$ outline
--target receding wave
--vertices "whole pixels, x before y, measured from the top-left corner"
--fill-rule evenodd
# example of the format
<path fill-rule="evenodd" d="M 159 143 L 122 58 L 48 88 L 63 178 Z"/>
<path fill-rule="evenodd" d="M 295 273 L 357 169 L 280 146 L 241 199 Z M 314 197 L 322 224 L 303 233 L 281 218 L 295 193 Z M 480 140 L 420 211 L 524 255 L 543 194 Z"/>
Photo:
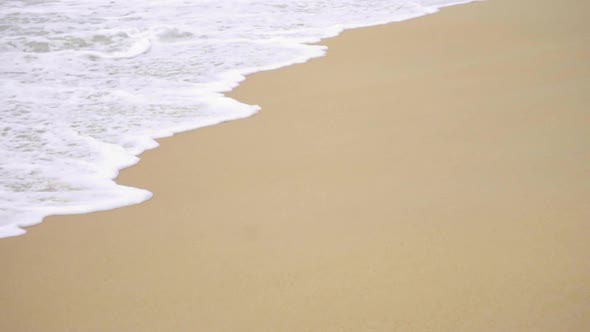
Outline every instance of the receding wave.
<path fill-rule="evenodd" d="M 152 197 L 148 191 L 119 185 L 114 181 L 120 169 L 137 163 L 141 152 L 157 146 L 155 139 L 179 132 L 250 116 L 258 111 L 257 105 L 247 105 L 225 97 L 222 93 L 233 89 L 247 74 L 302 62 L 325 54 L 325 47 L 310 44 L 338 34 L 345 29 L 403 20 L 435 12 L 440 7 L 465 1 L 431 0 L 320 0 L 134 1 L 113 3 L 106 0 L 73 1 L 69 0 L 42 1 L 25 0 L 0 2 L 0 183 L 0 238 L 25 233 L 22 228 L 40 222 L 46 215 L 82 213 L 139 203 Z"/>

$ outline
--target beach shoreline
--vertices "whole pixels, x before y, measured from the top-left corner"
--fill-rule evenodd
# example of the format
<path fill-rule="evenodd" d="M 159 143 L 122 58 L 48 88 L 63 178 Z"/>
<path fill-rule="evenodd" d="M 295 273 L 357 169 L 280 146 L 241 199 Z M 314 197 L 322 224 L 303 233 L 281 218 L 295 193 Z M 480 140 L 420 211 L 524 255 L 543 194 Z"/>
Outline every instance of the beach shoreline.
<path fill-rule="evenodd" d="M 496 0 L 449 7 L 436 14 L 387 25 L 350 30 L 321 44 L 328 45 L 328 55 L 302 64 L 252 75 L 228 96 L 263 108 L 256 116 L 162 139 L 160 148 L 144 152 L 138 165 L 121 172 L 118 183 L 152 190 L 156 197 L 140 205 L 84 215 L 50 217 L 23 237 L 0 239 L 0 258 L 6 266 L 0 280 L 0 305 L 4 310 L 0 330 L 13 331 L 303 331 L 583 331 L 590 328 L 590 273 L 589 258 L 590 136 L 588 129 L 589 28 L 582 15 L 589 7 L 572 0 L 556 9 L 549 0 L 515 2 Z"/>

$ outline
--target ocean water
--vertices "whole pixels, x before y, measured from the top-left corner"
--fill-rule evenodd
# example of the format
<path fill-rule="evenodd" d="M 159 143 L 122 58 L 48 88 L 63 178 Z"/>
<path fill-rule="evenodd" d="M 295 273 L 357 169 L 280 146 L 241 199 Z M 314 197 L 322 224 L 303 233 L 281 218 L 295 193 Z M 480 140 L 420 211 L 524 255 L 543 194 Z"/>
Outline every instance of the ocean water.
<path fill-rule="evenodd" d="M 139 203 L 150 198 L 152 194 L 146 190 L 118 185 L 115 180 L 119 170 L 137 163 L 141 152 L 157 146 L 155 139 L 179 132 L 251 116 L 260 109 L 255 105 L 249 105 L 224 97 L 223 93 L 235 88 L 247 74 L 303 62 L 326 53 L 325 47 L 311 44 L 338 34 L 346 29 L 401 21 L 436 12 L 441 7 L 468 2 L 464 0 L 138 0 L 122 1 L 94 0 L 79 1 L 67 0 L 0 1 L 0 238 L 24 234 L 23 227 L 39 223 L 47 215 L 83 213 Z"/>

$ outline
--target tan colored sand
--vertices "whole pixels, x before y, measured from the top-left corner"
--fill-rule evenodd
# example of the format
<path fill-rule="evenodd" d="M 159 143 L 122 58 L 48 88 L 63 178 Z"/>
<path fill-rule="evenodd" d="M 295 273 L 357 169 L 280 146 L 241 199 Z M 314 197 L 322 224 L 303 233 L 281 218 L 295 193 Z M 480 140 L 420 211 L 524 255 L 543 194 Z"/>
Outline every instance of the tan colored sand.
<path fill-rule="evenodd" d="M 299 66 L 253 75 L 232 95 L 247 102 L 260 104 L 264 110 L 255 117 L 164 139 L 161 148 L 145 153 L 141 164 L 122 173 L 120 182 L 153 190 L 156 198 L 142 205 L 91 215 L 51 218 L 22 237 L 0 240 L 0 331 L 556 331 L 590 331 L 590 48 L 589 5 L 585 1 L 499 0 L 444 9 L 440 14 L 392 25 L 351 31 L 329 42 L 330 56 Z"/>

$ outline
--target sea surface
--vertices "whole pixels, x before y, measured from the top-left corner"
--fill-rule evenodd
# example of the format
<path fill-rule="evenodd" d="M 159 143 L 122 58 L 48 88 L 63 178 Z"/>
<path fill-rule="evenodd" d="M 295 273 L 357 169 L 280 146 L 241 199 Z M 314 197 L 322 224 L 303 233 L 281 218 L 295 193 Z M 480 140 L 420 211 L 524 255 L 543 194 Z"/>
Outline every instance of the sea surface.
<path fill-rule="evenodd" d="M 346 29 L 401 21 L 436 12 L 441 7 L 468 2 L 464 0 L 178 0 L 107 1 L 35 0 L 15 1 L 0 1 L 0 238 L 24 234 L 23 227 L 39 223 L 47 215 L 84 213 L 140 203 L 150 198 L 152 194 L 146 190 L 118 185 L 115 180 L 119 170 L 137 163 L 141 152 L 158 146 L 155 139 L 179 132 L 251 116 L 259 110 L 258 106 L 244 104 L 222 95 L 238 85 L 247 74 L 303 62 L 326 53 L 325 47 L 311 44 L 336 35 Z"/>

